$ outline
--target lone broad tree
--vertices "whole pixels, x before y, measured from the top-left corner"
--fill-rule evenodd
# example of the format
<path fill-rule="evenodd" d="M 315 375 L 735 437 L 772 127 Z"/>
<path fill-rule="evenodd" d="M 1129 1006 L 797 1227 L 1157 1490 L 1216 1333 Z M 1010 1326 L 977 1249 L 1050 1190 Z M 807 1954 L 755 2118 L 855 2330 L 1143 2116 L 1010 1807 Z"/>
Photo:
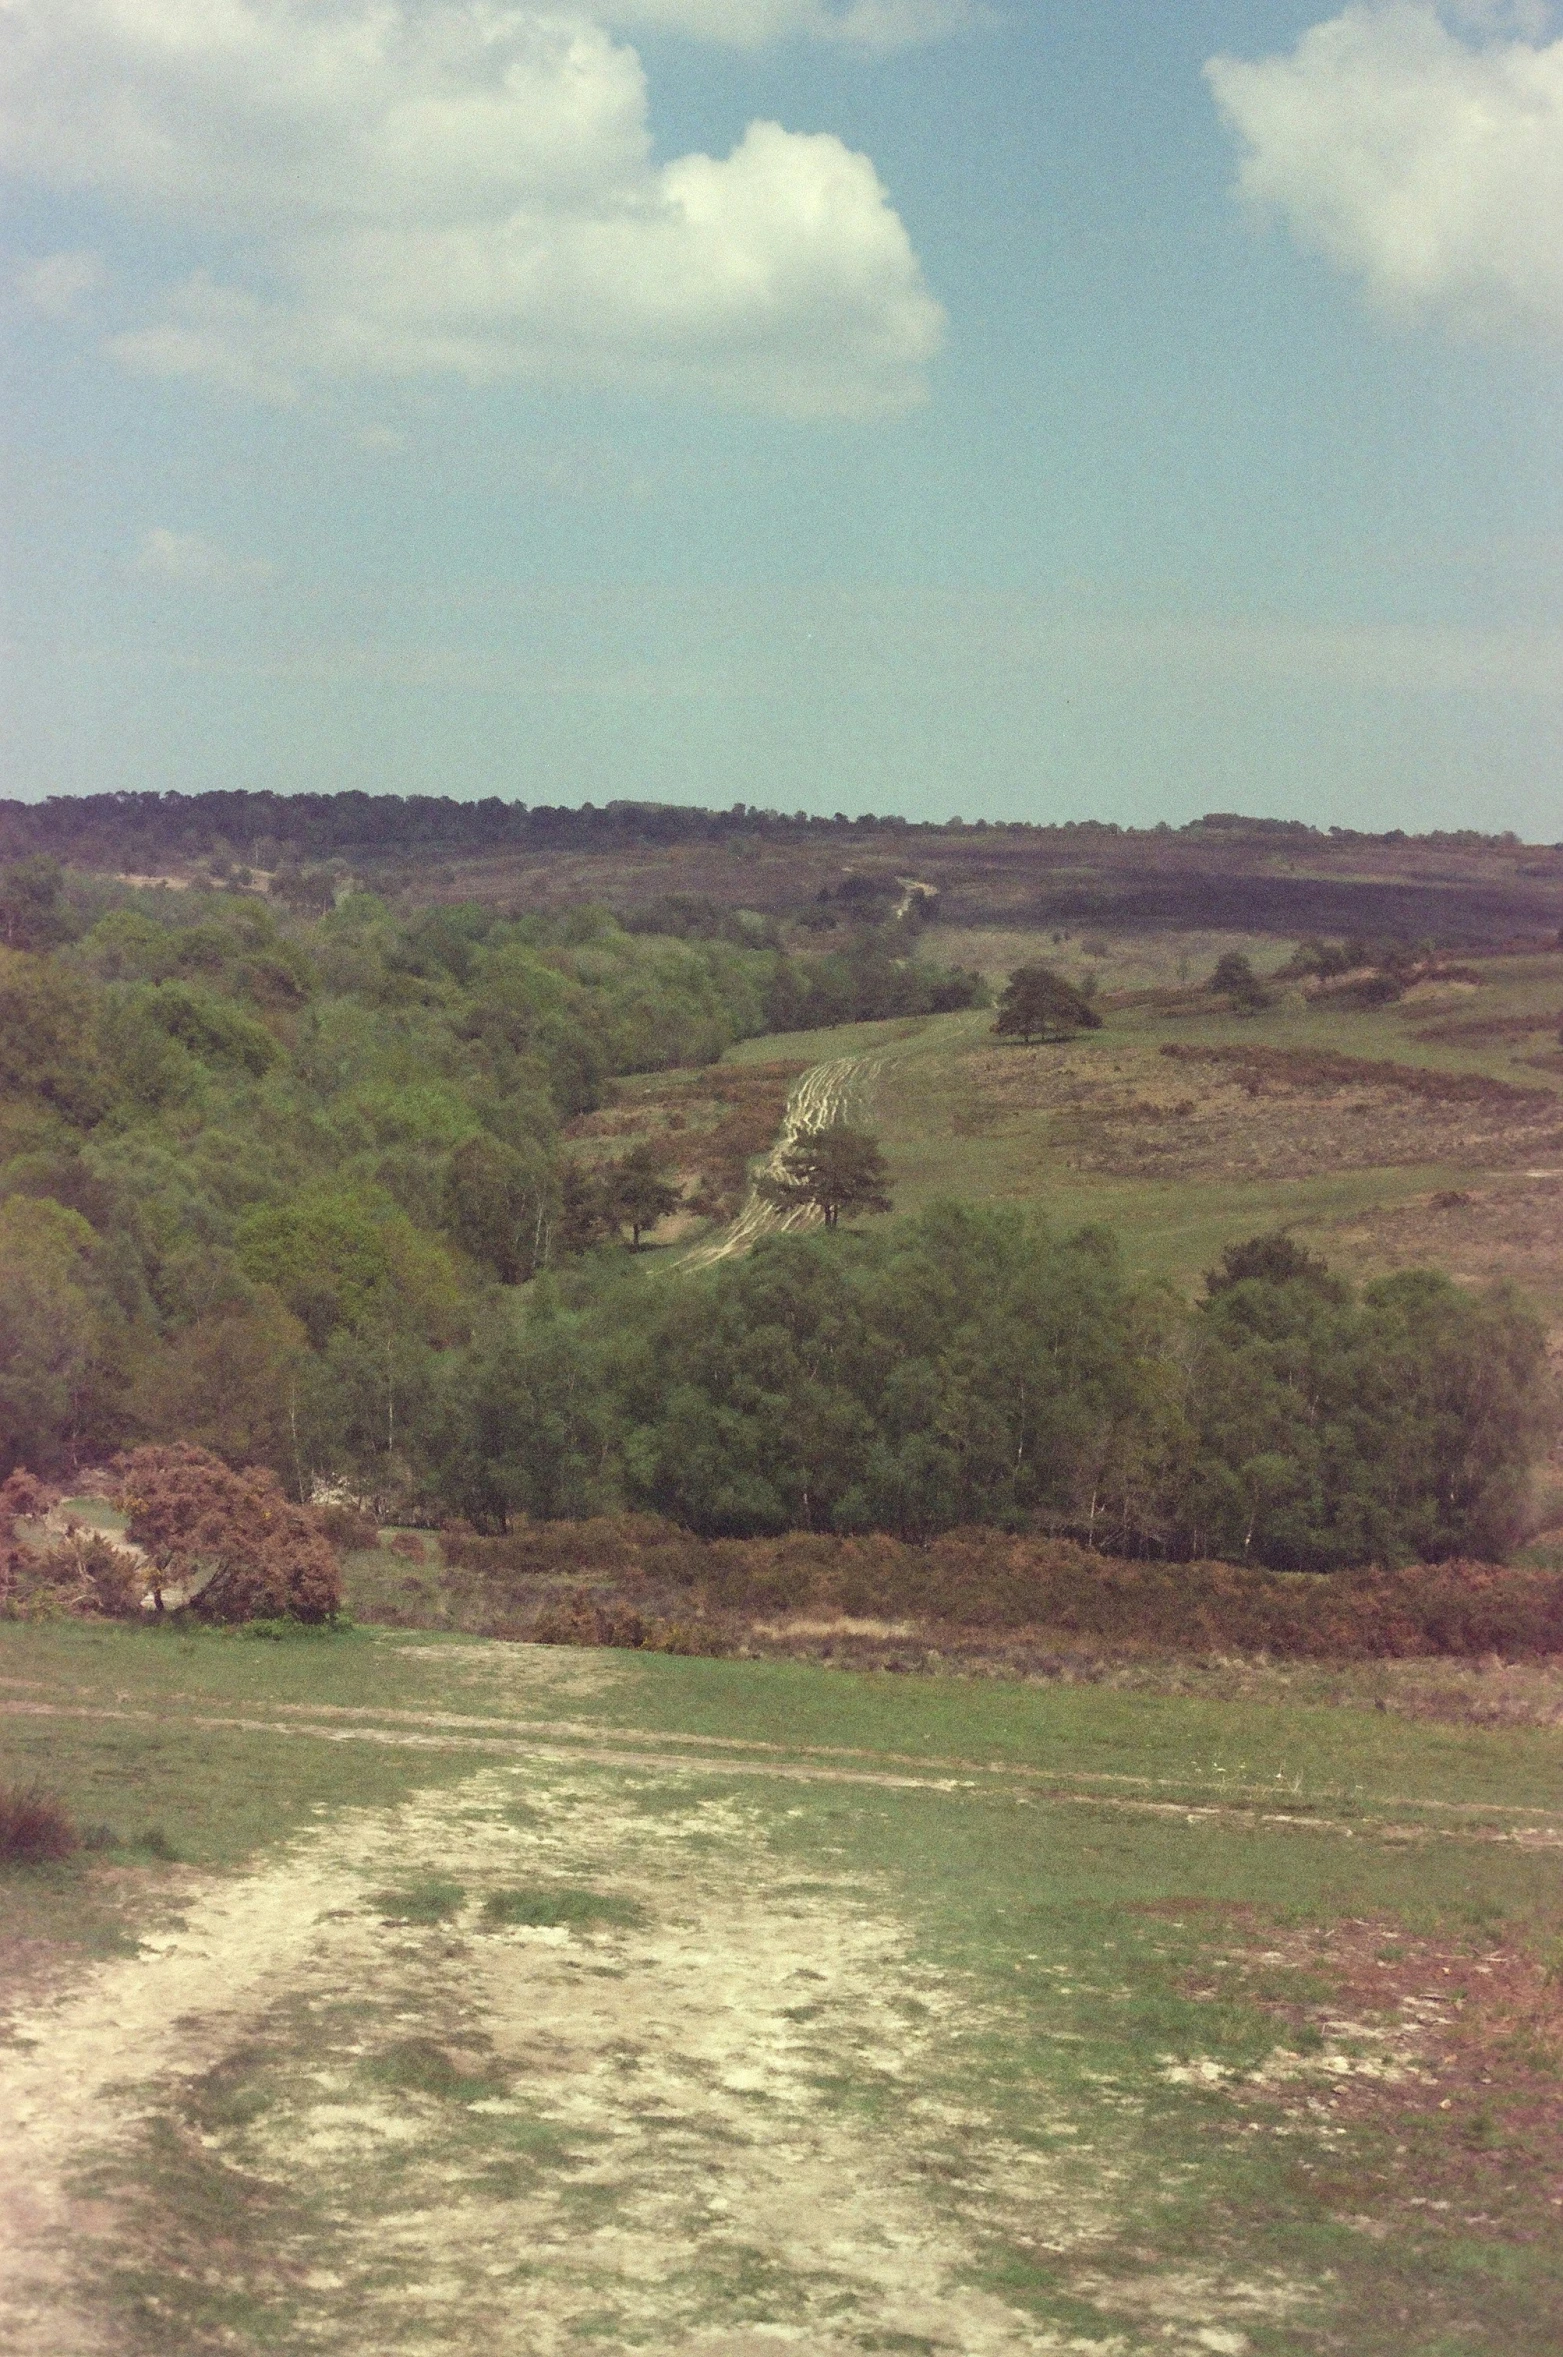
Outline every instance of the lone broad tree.
<path fill-rule="evenodd" d="M 631 1227 L 632 1249 L 639 1250 L 642 1236 L 679 1208 L 682 1198 L 680 1187 L 667 1177 L 661 1155 L 654 1143 L 649 1142 L 632 1148 L 607 1175 L 607 1198 L 612 1218 L 619 1224 Z"/>
<path fill-rule="evenodd" d="M 1051 967 L 1041 962 L 1018 967 L 1012 974 L 1000 998 L 993 1032 L 1000 1037 L 1020 1037 L 1027 1046 L 1035 1040 L 1052 1041 L 1067 1039 L 1079 1031 L 1100 1029 L 1102 1020 L 1086 996 Z"/>
<path fill-rule="evenodd" d="M 834 1228 L 842 1217 L 868 1212 L 885 1213 L 892 1209 L 886 1165 L 875 1139 L 842 1124 L 802 1130 L 781 1157 L 776 1170 L 759 1181 L 759 1191 L 771 1202 L 783 1208 L 810 1206 L 822 1211 L 826 1228 Z"/>

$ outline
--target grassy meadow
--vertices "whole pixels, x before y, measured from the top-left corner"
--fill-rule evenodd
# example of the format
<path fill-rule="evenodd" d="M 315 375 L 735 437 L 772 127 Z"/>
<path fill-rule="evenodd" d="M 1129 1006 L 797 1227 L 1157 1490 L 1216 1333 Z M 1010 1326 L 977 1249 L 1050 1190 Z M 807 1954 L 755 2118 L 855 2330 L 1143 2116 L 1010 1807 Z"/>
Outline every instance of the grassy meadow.
<path fill-rule="evenodd" d="M 989 1014 L 972 1012 L 747 1043 L 731 1060 L 867 1058 L 880 1068 L 864 1085 L 862 1119 L 876 1129 L 892 1169 L 897 1207 L 913 1212 L 938 1196 L 1037 1203 L 1063 1226 L 1095 1219 L 1119 1228 L 1133 1269 L 1191 1287 L 1228 1242 L 1283 1224 L 1354 1276 L 1424 1262 L 1473 1281 L 1515 1277 L 1546 1317 L 1563 1318 L 1563 1142 L 1563 953 L 1473 960 L 1480 981 L 1424 985 L 1389 1007 L 1358 1010 L 1282 987 L 1268 1009 L 1242 1016 L 1193 987 L 1225 947 L 1250 954 L 1261 976 L 1284 961 L 1286 945 L 1245 936 L 1172 937 L 1111 940 L 1107 957 L 1085 958 L 1076 941 L 1054 950 L 1046 935 L 935 930 L 939 957 L 1002 975 L 1009 962 L 1050 954 L 1071 978 L 1097 973 L 1105 1027 L 1061 1047 L 995 1041 Z M 1482 1078 L 1545 1095 L 1523 1118 L 1408 1100 L 1366 1075 L 1357 1083 L 1328 1076 L 1250 1090 L 1241 1074 L 1162 1057 L 1165 1046 L 1321 1053 Z"/>
<path fill-rule="evenodd" d="M 288 1639 L 36 1626 L 0 1632 L 0 1779 L 47 1778 L 120 1846 L 3 1878 L 6 1961 L 35 1986 L 83 1947 L 104 1971 L 181 1970 L 182 1944 L 222 1958 L 210 1893 L 335 1876 L 309 1949 L 262 1977 L 240 2014 L 213 2012 L 75 2162 L 89 2216 L 67 2296 L 117 2350 L 692 2347 L 926 2348 L 1392 2352 L 1551 2351 L 1560 2305 L 1563 1731 L 1448 1727 L 1318 1704 L 856 1677 L 801 1666 L 576 1653 L 371 1631 Z"/>

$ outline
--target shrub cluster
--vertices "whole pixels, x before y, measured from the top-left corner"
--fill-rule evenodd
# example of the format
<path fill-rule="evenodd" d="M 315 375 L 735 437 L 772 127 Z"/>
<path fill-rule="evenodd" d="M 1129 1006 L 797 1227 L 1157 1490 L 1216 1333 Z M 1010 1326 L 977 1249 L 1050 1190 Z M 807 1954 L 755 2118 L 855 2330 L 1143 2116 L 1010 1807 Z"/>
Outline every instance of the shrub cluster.
<path fill-rule="evenodd" d="M 16 1527 L 20 1520 L 40 1521 L 57 1502 L 57 1494 L 24 1469 L 17 1468 L 0 1487 L 0 1619 L 42 1619 L 60 1617 L 135 1617 L 145 1590 L 139 1564 L 131 1553 L 75 1522 L 40 1543 L 22 1544 Z"/>
<path fill-rule="evenodd" d="M 149 1587 L 158 1610 L 177 1603 L 203 1618 L 223 1622 L 284 1618 L 316 1623 L 332 1618 L 342 1605 L 339 1561 L 315 1514 L 288 1501 L 275 1475 L 261 1468 L 233 1471 L 207 1452 L 186 1443 L 144 1447 L 117 1459 L 112 1468 L 131 1540 L 145 1551 Z"/>
<path fill-rule="evenodd" d="M 57 1861 L 74 1854 L 82 1845 L 82 1835 L 60 1800 L 36 1784 L 23 1787 L 0 1786 L 0 1864 L 34 1865 Z"/>
<path fill-rule="evenodd" d="M 623 1516 L 517 1528 L 496 1538 L 454 1528 L 442 1542 L 455 1585 L 493 1627 L 537 1641 L 710 1652 L 734 1646 L 747 1620 L 778 1615 L 913 1618 L 940 1628 L 1057 1635 L 1196 1651 L 1266 1652 L 1281 1659 L 1336 1659 L 1563 1653 L 1563 1575 L 1467 1561 L 1319 1575 L 1269 1572 L 1220 1562 L 1150 1563 L 1107 1557 L 1068 1541 L 1020 1537 L 985 1528 L 955 1530 L 918 1546 L 888 1536 L 844 1537 L 793 1533 L 775 1539 L 705 1541 L 653 1517 Z"/>

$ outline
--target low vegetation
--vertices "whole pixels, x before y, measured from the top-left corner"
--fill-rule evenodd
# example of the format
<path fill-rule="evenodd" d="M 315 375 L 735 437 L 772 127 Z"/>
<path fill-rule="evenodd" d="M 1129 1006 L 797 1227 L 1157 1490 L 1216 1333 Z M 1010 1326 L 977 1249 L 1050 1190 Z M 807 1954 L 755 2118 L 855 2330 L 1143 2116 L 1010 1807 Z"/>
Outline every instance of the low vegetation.
<path fill-rule="evenodd" d="M 1277 1574 L 1216 1562 L 1146 1564 L 1107 1557 L 1066 1540 L 1041 1541 L 980 1529 L 957 1530 L 916 1545 L 885 1536 L 846 1538 L 797 1534 L 773 1540 L 705 1540 L 649 1516 L 615 1516 L 578 1524 L 532 1525 L 498 1538 L 455 1529 L 441 1534 L 439 1576 L 376 1593 L 377 1617 L 542 1642 L 717 1655 L 769 1650 L 802 1651 L 929 1669 L 986 1657 L 1028 1667 L 1027 1657 L 1087 1645 L 1099 1652 L 1265 1655 L 1278 1660 L 1544 1659 L 1563 1652 L 1563 1572 L 1460 1561 L 1318 1575 Z"/>
<path fill-rule="evenodd" d="M 1159 1052 L 1176 1063 L 1219 1066 L 1261 1083 L 1308 1093 L 1359 1087 L 1415 1098 L 1434 1104 L 1471 1104 L 1495 1107 L 1524 1117 L 1541 1113 L 1556 1119 L 1560 1104 L 1555 1090 L 1519 1085 L 1481 1073 L 1459 1072 L 1378 1060 L 1321 1048 L 1296 1049 L 1166 1042 Z"/>
<path fill-rule="evenodd" d="M 31 1866 L 55 1862 L 71 1857 L 82 1847 L 82 1835 L 61 1800 L 39 1784 L 21 1786 L 0 1785 L 0 1864 Z"/>

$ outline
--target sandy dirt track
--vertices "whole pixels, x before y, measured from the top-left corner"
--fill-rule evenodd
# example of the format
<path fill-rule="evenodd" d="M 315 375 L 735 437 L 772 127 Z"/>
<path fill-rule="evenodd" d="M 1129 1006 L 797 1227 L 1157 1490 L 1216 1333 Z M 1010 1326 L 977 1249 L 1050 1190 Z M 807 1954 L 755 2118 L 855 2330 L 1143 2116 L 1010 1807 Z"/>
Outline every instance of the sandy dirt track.
<path fill-rule="evenodd" d="M 0 1693 L 0 1715 L 166 1725 L 172 1720 L 202 1732 L 256 1734 L 341 1744 L 359 1742 L 399 1749 L 520 1757 L 546 1767 L 589 1766 L 794 1783 L 955 1794 L 984 1791 L 1020 1805 L 1065 1805 L 1199 1822 L 1220 1821 L 1392 1842 L 1435 1839 L 1563 1849 L 1563 1821 L 1546 1811 L 1504 1804 L 1407 1801 L 1383 1795 L 1376 1807 L 1409 1812 L 1402 1820 L 1366 1812 L 1349 1821 L 1306 1807 L 1260 1806 L 1276 1796 L 1269 1787 L 1179 1780 L 1177 1798 L 1111 1788 L 1148 1780 L 1096 1774 L 1063 1775 L 1000 1763 L 930 1762 L 854 1766 L 829 1753 L 814 1756 L 736 1739 L 653 1735 L 647 1731 L 606 1729 L 575 1720 L 470 1719 L 458 1714 L 341 1710 L 318 1704 L 277 1706 L 244 1714 L 161 1707 L 157 1712 L 84 1699 L 66 1703 Z M 1467 1826 L 1439 1820 L 1458 1815 L 1480 1820 Z"/>
<path fill-rule="evenodd" d="M 143 2278 L 190 2267 L 145 2156 L 174 2140 L 212 2177 L 230 2170 L 252 2207 L 269 2187 L 295 2220 L 264 2255 L 226 2254 L 208 2289 L 225 2301 L 292 2302 L 291 2346 L 375 2357 L 438 2346 L 550 2357 L 588 2335 L 605 2350 L 818 2353 L 911 2345 L 952 2357 L 1008 2357 L 1071 2346 L 972 2281 L 974 2244 L 958 2210 L 928 2202 L 923 2164 L 958 2147 L 966 2201 L 1065 2253 L 1111 2224 L 1105 2201 L 1039 2156 L 949 2117 L 919 2077 L 952 1995 L 907 1959 L 904 1932 L 872 1890 L 803 1880 L 767 1853 L 743 1804 L 723 1795 L 640 1813 L 643 1782 L 493 1769 L 387 1812 L 359 1812 L 292 1846 L 258 1874 L 193 1890 L 178 1925 L 13 2025 L 0 2093 L 0 2342 L 11 2357 L 83 2357 L 128 2346 L 93 2285 L 98 2263 L 132 2249 Z M 517 1877 L 611 1889 L 641 1912 L 626 1927 L 485 1931 L 480 1894 Z M 403 1923 L 377 1885 L 456 1875 L 470 1894 L 450 1923 Z M 211 2074 L 243 2068 L 259 2109 L 211 2122 L 193 2106 Z M 846 2076 L 891 2096 L 893 2134 L 830 2094 Z M 70 2188 L 82 2163 L 94 2164 L 99 2199 L 83 2205 Z M 427 2058 L 474 2073 L 452 2100 Z M 171 2348 L 253 2344 L 178 2337 Z"/>
<path fill-rule="evenodd" d="M 865 1103 L 886 1059 L 881 1057 L 849 1056 L 830 1060 L 810 1069 L 797 1082 L 788 1101 L 781 1131 L 762 1172 L 771 1178 L 780 1175 L 783 1160 L 803 1132 L 836 1124 Z M 822 1215 L 812 1205 L 784 1209 L 769 1202 L 754 1186 L 735 1221 L 718 1236 L 701 1242 L 677 1264 L 686 1271 L 706 1267 L 747 1251 L 765 1234 L 818 1225 Z"/>
<path fill-rule="evenodd" d="M 1242 2355 L 1266 2325 L 1308 2312 L 1306 2288 L 1206 2274 L 1104 2273 L 1131 2165 L 1110 2108 L 1083 2125 L 1039 2090 L 1035 2137 L 1019 2144 L 960 2063 L 966 2044 L 993 2036 L 987 2001 L 917 1958 L 891 1889 L 863 1873 L 795 1863 L 776 1831 L 800 1786 L 927 1793 L 946 1806 L 1067 1806 L 1282 1829 L 1329 1840 L 1448 1838 L 1563 1846 L 1563 1827 L 1540 1812 L 1381 1800 L 1351 1823 L 1277 1806 L 1263 1788 L 1165 1794 L 1150 1779 L 1050 1776 L 1040 1769 L 676 1735 L 540 1713 L 601 1675 L 593 1657 L 496 1654 L 518 1707 L 426 1710 L 263 1704 L 235 1712 L 175 1696 L 148 1713 L 83 1688 L 47 1699 L 12 1680 L 0 1712 L 267 1734 L 285 1742 L 373 1743 L 461 1758 L 462 1779 L 391 1808 L 347 1810 L 240 1877 L 182 1877 L 177 1919 L 9 2022 L 0 2052 L 0 2345 L 10 2357 L 176 2357 L 272 2345 L 341 2357 L 409 2357 L 430 2347 L 502 2357 L 562 2357 L 588 2339 L 609 2357 L 841 2357 L 865 2349 L 916 2349 L 925 2357 L 1019 2357 L 1071 2348 L 1104 2357 Z M 1096 2319 L 1085 2339 L 1038 2322 L 982 2280 L 993 2237 L 1054 2262 Z M 168 2326 L 130 2328 L 103 2276 L 129 2252 L 143 2284 L 169 2284 Z M 616 1915 L 512 1920 L 498 1903 L 518 1889 L 606 1896 Z M 242 2221 L 215 2256 L 179 2230 L 192 2185 L 207 2208 L 231 2185 Z M 453 1894 L 436 1920 L 399 1895 L 433 1877 Z"/>

